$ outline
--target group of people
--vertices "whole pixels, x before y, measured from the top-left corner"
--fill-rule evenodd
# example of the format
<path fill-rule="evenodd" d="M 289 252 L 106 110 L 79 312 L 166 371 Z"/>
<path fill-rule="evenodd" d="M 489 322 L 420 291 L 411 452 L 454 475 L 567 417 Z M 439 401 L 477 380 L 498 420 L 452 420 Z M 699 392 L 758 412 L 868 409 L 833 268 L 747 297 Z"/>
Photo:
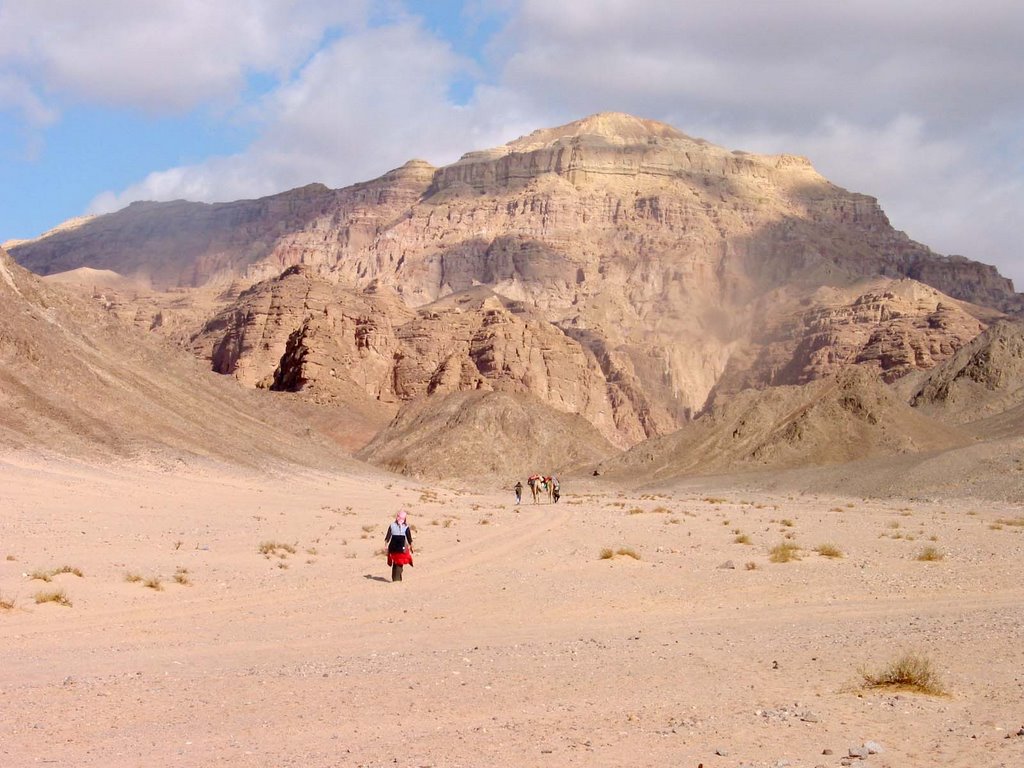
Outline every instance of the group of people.
<path fill-rule="evenodd" d="M 407 511 L 400 510 L 385 532 L 385 542 L 387 546 L 386 561 L 391 568 L 391 581 L 396 582 L 402 581 L 404 565 L 413 565 L 412 531 L 407 521 Z M 542 493 L 546 493 L 552 503 L 558 503 L 560 496 L 560 486 L 557 477 L 535 474 L 528 477 L 527 484 L 531 491 L 535 504 Z M 516 505 L 521 504 L 523 483 L 518 479 L 513 487 Z"/>
<path fill-rule="evenodd" d="M 558 503 L 560 496 L 560 486 L 557 477 L 553 476 L 545 476 L 538 474 L 534 474 L 528 478 L 527 483 L 533 497 L 534 503 L 537 503 L 538 499 L 541 494 L 547 494 L 551 502 Z M 521 481 L 517 480 L 513 488 L 517 505 L 521 503 L 523 486 Z"/>

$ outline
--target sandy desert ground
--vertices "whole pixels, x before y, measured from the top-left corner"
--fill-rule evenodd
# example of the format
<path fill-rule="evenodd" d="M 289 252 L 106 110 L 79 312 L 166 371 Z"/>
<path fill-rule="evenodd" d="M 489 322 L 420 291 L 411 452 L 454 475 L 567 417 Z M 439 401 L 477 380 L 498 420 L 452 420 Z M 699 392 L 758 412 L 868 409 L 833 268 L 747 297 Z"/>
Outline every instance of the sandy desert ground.
<path fill-rule="evenodd" d="M 785 493 L 706 491 L 695 485 L 644 493 L 569 481 L 561 503 L 513 506 L 511 492 L 428 487 L 387 475 L 249 474 L 214 466 L 112 468 L 18 455 L 0 458 L 0 597 L 14 606 L 0 611 L 0 766 L 625 766 L 1019 766 L 1024 765 L 1024 662 L 1024 508 L 979 501 L 886 501 Z M 930 659 L 949 693 L 945 697 L 860 688 L 860 671 L 876 671 L 908 650 Z M 399 508 L 408 509 L 415 531 L 416 563 L 401 584 L 392 584 L 380 553 L 384 528 Z M 803 547 L 800 561 L 770 563 L 768 550 L 785 540 Z M 36 593 L 62 589 L 71 604 L 35 603 Z M 814 548 L 829 542 L 843 551 L 841 559 L 822 556 Z M 880 749 L 865 758 L 848 756 L 868 741 Z M 289 545 L 295 553 L 260 554 L 263 545 Z M 915 559 L 929 545 L 943 557 L 930 562 Z M 601 559 L 602 549 L 634 551 Z"/>

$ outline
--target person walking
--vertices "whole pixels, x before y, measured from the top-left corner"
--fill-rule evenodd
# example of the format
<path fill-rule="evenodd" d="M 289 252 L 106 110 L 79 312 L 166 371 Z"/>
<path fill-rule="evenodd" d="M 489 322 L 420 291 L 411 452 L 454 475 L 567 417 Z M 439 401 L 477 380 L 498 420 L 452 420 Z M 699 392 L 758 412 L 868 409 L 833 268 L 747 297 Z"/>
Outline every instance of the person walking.
<path fill-rule="evenodd" d="M 385 541 L 387 545 L 387 563 L 392 567 L 392 582 L 402 581 L 403 565 L 413 565 L 412 552 L 412 533 L 406 521 L 407 513 L 403 510 L 398 512 L 395 519 L 389 526 L 385 535 Z"/>
<path fill-rule="evenodd" d="M 518 479 L 513 489 L 515 494 L 515 504 L 519 506 L 521 500 L 523 485 Z"/>

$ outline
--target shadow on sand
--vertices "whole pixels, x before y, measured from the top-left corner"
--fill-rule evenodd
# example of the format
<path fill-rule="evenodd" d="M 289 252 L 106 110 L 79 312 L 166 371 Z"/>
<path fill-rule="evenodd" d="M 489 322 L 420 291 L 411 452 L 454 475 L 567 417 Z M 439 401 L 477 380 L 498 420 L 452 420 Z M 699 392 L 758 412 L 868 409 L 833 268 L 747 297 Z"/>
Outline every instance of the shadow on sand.
<path fill-rule="evenodd" d="M 372 580 L 381 582 L 390 583 L 391 580 L 387 578 L 370 574 L 365 574 L 364 578 L 368 580 Z"/>

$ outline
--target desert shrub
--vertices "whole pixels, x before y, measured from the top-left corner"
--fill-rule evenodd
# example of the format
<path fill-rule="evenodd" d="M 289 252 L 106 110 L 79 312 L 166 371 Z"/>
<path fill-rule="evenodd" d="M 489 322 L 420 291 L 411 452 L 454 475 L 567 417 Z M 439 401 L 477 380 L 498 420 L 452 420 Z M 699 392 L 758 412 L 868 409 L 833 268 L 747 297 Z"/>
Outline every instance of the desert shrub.
<path fill-rule="evenodd" d="M 285 557 L 289 554 L 294 554 L 297 550 L 293 545 L 270 541 L 265 541 L 260 543 L 258 548 L 258 552 L 268 558 L 273 555 Z"/>
<path fill-rule="evenodd" d="M 160 581 L 159 577 L 155 577 L 146 578 L 143 582 L 143 585 L 148 588 L 152 589 L 155 591 L 162 591 L 163 587 Z"/>
<path fill-rule="evenodd" d="M 785 541 L 772 548 L 769 552 L 769 560 L 774 563 L 784 563 L 800 559 L 800 547 L 794 543 L 789 541 Z"/>
<path fill-rule="evenodd" d="M 793 520 L 786 518 L 787 519 L 782 519 L 780 520 L 780 524 L 785 527 L 791 527 L 795 526 Z"/>
<path fill-rule="evenodd" d="M 615 553 L 611 548 L 602 548 L 599 555 L 600 559 L 604 560 L 613 558 Z"/>
<path fill-rule="evenodd" d="M 640 558 L 639 554 L 635 550 L 631 548 L 622 547 L 617 550 L 616 554 L 619 555 L 633 558 L 634 559 L 639 560 Z"/>
<path fill-rule="evenodd" d="M 35 594 L 34 599 L 36 604 L 53 603 L 68 607 L 72 605 L 64 590 L 58 590 L 42 591 Z"/>
<path fill-rule="evenodd" d="M 747 534 L 741 533 L 736 535 L 732 542 L 739 544 L 751 544 L 751 539 Z"/>
<path fill-rule="evenodd" d="M 15 607 L 15 603 L 13 599 L 5 597 L 3 594 L 0 594 L 0 610 L 4 610 L 6 611 L 11 610 Z"/>
<path fill-rule="evenodd" d="M 143 577 L 136 573 L 132 572 L 125 573 L 125 581 L 131 583 L 135 583 L 143 581 Z"/>
<path fill-rule="evenodd" d="M 1013 518 L 1000 518 L 996 521 L 999 525 L 1011 527 L 1024 527 L 1024 516 Z"/>
<path fill-rule="evenodd" d="M 52 575 L 65 574 L 72 574 L 78 577 L 83 577 L 83 572 L 79 568 L 66 565 L 52 570 Z"/>
<path fill-rule="evenodd" d="M 36 570 L 29 575 L 29 580 L 40 580 L 46 582 L 52 582 L 52 573 L 48 571 Z"/>
<path fill-rule="evenodd" d="M 825 543 L 817 546 L 815 550 L 819 555 L 830 558 L 842 558 L 844 555 L 840 548 L 830 543 Z"/>
<path fill-rule="evenodd" d="M 752 571 L 758 569 L 757 563 L 753 561 L 748 561 L 745 565 L 745 570 Z"/>
<path fill-rule="evenodd" d="M 861 672 L 864 682 L 864 687 L 872 689 L 891 689 L 935 695 L 943 695 L 945 690 L 929 659 L 924 656 L 913 653 L 905 653 L 877 672 Z"/>
<path fill-rule="evenodd" d="M 664 506 L 656 506 L 652 511 L 653 513 L 662 514 L 666 514 L 670 512 L 670 509 Z"/>
<path fill-rule="evenodd" d="M 633 507 L 628 512 L 629 515 L 636 515 L 643 514 L 644 510 L 639 507 Z"/>
<path fill-rule="evenodd" d="M 16 561 L 17 559 L 15 555 L 9 554 L 4 558 L 8 561 Z"/>
<path fill-rule="evenodd" d="M 191 583 L 189 576 L 189 572 L 186 568 L 178 567 L 172 579 L 177 583 L 183 585 L 190 585 Z"/>
<path fill-rule="evenodd" d="M 944 559 L 944 554 L 934 546 L 927 546 L 921 550 L 915 558 L 916 560 L 929 562 L 932 561 L 940 561 Z"/>

